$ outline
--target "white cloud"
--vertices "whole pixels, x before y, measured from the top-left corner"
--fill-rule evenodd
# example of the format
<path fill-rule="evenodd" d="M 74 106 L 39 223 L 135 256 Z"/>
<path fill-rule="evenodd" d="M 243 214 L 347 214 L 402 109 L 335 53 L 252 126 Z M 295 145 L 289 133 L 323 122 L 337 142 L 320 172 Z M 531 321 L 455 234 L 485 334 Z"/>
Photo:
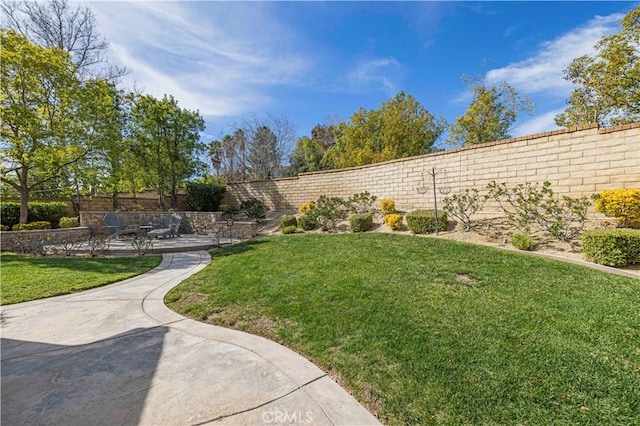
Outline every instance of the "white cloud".
<path fill-rule="evenodd" d="M 390 96 L 397 93 L 399 85 L 403 72 L 403 66 L 392 56 L 387 58 L 381 58 L 366 60 L 359 63 L 347 76 L 347 80 L 350 90 L 357 92 L 375 90 L 381 88 Z"/>
<path fill-rule="evenodd" d="M 554 117 L 564 111 L 564 109 L 556 109 L 543 113 L 523 122 L 516 127 L 512 129 L 510 133 L 514 137 L 529 135 L 559 129 L 555 124 Z"/>
<path fill-rule="evenodd" d="M 132 71 L 124 80 L 159 98 L 166 93 L 174 95 L 181 106 L 200 111 L 203 116 L 212 118 L 229 117 L 253 112 L 273 102 L 268 89 L 277 84 L 297 84 L 311 65 L 310 59 L 295 44 L 296 36 L 270 12 L 270 5 L 257 3 L 173 2 L 129 2 L 107 3 L 88 3 L 97 18 L 100 30 L 111 43 L 112 51 L 117 61 Z"/>
<path fill-rule="evenodd" d="M 623 14 L 613 14 L 606 16 L 597 16 L 584 25 L 577 28 L 549 42 L 543 44 L 539 52 L 534 56 L 526 60 L 510 64 L 505 67 L 489 71 L 486 76 L 488 81 L 492 83 L 498 83 L 506 81 L 522 93 L 530 94 L 544 92 L 556 92 L 553 94 L 565 98 L 572 88 L 571 84 L 563 79 L 563 70 L 568 66 L 572 59 L 582 55 L 594 53 L 594 46 L 603 36 L 619 31 L 619 21 L 623 18 Z"/>

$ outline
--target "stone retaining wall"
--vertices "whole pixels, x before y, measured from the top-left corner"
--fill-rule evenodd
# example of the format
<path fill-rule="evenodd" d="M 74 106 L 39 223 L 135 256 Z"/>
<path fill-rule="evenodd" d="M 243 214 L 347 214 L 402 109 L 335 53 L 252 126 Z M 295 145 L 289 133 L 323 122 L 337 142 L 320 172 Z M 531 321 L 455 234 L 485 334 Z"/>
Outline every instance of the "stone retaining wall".
<path fill-rule="evenodd" d="M 550 181 L 555 192 L 560 195 L 587 196 L 605 189 L 640 187 L 640 123 L 599 130 L 596 126 L 586 126 L 493 142 L 447 151 L 352 168 L 299 174 L 299 177 L 229 184 L 223 202 L 237 207 L 242 201 L 252 197 L 260 198 L 271 210 L 295 209 L 300 205 L 324 195 L 346 198 L 356 193 L 367 191 L 380 198 L 394 198 L 397 209 L 406 211 L 433 206 L 432 180 L 429 173 L 434 166 L 437 172 L 437 188 L 447 188 L 450 194 L 459 193 L 470 187 L 483 191 L 491 181 L 504 182 L 511 186 L 521 183 Z M 487 203 L 484 213 L 496 213 L 497 205 Z M 420 194 L 416 188 L 424 188 L 426 193 Z M 445 196 L 438 190 L 439 202 Z"/>
<path fill-rule="evenodd" d="M 9 231 L 0 232 L 0 244 L 1 250 L 6 251 L 20 252 L 20 246 L 16 239 L 29 240 L 45 240 L 50 243 L 60 242 L 65 240 L 70 241 L 88 240 L 92 236 L 90 227 L 76 227 L 74 228 L 53 229 L 41 230 Z"/>

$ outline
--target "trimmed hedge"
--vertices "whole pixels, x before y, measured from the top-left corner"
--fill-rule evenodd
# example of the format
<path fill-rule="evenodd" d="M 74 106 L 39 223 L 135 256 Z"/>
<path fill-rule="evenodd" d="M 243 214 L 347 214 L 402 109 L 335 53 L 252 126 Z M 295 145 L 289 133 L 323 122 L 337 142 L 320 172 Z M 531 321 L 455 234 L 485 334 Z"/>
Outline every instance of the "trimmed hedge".
<path fill-rule="evenodd" d="M 282 229 L 284 230 L 285 228 L 293 226 L 294 228 L 297 227 L 297 218 L 293 215 L 283 215 L 280 219 L 280 224 Z"/>
<path fill-rule="evenodd" d="M 28 205 L 28 222 L 41 222 L 43 221 L 50 222 L 52 228 L 58 228 L 60 219 L 64 216 L 67 209 L 67 204 L 62 202 L 30 202 Z"/>
<path fill-rule="evenodd" d="M 13 226 L 12 230 L 15 231 L 33 230 L 50 229 L 52 228 L 51 223 L 47 221 L 34 221 L 36 222 L 32 222 L 25 224 L 17 224 Z"/>
<path fill-rule="evenodd" d="M 308 213 L 304 214 L 297 218 L 297 222 L 299 227 L 305 231 L 309 231 L 314 229 L 318 226 L 316 217 L 312 214 Z"/>
<path fill-rule="evenodd" d="M 67 204 L 62 202 L 40 202 L 34 201 L 28 203 L 28 222 L 41 222 L 43 221 L 50 222 L 52 228 L 58 228 L 60 220 L 64 215 L 67 208 Z M 0 223 L 10 228 L 19 223 L 20 209 L 20 203 L 14 202 L 2 202 L 0 205 Z"/>
<path fill-rule="evenodd" d="M 408 229 L 415 234 L 426 234 L 435 232 L 435 215 L 434 211 L 427 211 L 419 210 L 407 214 L 405 217 Z M 447 216 L 446 212 L 438 211 L 438 227 L 439 231 L 446 231 L 447 223 Z"/>
<path fill-rule="evenodd" d="M 19 223 L 20 209 L 20 204 L 16 202 L 0 202 L 0 224 L 7 226 L 10 229 L 15 225 Z"/>
<path fill-rule="evenodd" d="M 370 230 L 373 224 L 373 218 L 371 213 L 364 213 L 362 214 L 356 214 L 352 215 L 349 219 L 350 227 L 351 232 L 364 232 Z"/>
<path fill-rule="evenodd" d="M 288 226 L 284 227 L 283 226 L 282 233 L 286 235 L 287 234 L 291 234 L 295 233 L 296 229 L 296 226 L 290 225 L 292 226 Z"/>
<path fill-rule="evenodd" d="M 399 214 L 392 213 L 390 214 L 386 214 L 383 219 L 384 223 L 392 230 L 401 230 L 403 225 L 403 216 Z"/>
<path fill-rule="evenodd" d="M 187 209 L 192 211 L 207 212 L 213 212 L 217 211 L 223 198 L 226 188 L 225 186 L 212 184 L 187 183 L 186 187 L 187 191 L 186 195 Z"/>
<path fill-rule="evenodd" d="M 60 220 L 59 227 L 62 228 L 69 228 L 78 227 L 79 225 L 79 218 L 77 217 L 62 217 Z"/>
<path fill-rule="evenodd" d="M 611 266 L 624 266 L 637 263 L 640 263 L 640 230 L 628 229 L 595 229 L 597 230 L 585 231 L 582 236 L 582 250 L 588 260 L 604 265 Z"/>

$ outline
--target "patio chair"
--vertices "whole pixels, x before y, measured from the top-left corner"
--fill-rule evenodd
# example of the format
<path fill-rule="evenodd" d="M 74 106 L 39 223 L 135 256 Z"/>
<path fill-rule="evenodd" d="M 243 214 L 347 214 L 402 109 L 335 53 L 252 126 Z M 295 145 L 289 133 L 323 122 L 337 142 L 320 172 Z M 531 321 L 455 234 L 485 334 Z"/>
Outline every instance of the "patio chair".
<path fill-rule="evenodd" d="M 109 232 L 109 237 L 116 236 L 114 237 L 119 240 L 121 235 L 138 235 L 139 229 L 125 226 L 123 221 L 119 216 L 112 212 L 108 212 L 104 217 L 105 225 Z"/>
<path fill-rule="evenodd" d="M 147 233 L 147 236 L 157 238 L 161 237 L 163 238 L 169 237 L 180 236 L 178 231 L 182 220 L 182 216 L 176 213 L 171 214 L 173 215 L 167 217 L 162 228 L 153 229 Z"/>

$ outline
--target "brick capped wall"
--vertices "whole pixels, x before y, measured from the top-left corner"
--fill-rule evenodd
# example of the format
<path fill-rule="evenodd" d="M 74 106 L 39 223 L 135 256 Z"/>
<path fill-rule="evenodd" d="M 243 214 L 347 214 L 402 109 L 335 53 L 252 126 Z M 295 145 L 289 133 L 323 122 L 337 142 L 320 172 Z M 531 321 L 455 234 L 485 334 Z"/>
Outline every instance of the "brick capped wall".
<path fill-rule="evenodd" d="M 322 195 L 346 197 L 366 190 L 380 198 L 393 198 L 399 210 L 406 211 L 433 206 L 432 182 L 429 173 L 434 166 L 438 172 L 436 185 L 449 188 L 451 194 L 459 193 L 470 187 L 483 191 L 491 181 L 504 182 L 510 186 L 520 183 L 550 181 L 555 192 L 560 195 L 587 196 L 605 189 L 640 187 L 640 123 L 599 130 L 596 126 L 586 126 L 487 143 L 453 150 L 346 169 L 307 173 L 291 178 L 228 184 L 224 203 L 238 206 L 241 201 L 251 197 L 262 199 L 269 209 L 282 210 L 299 206 Z M 485 207 L 485 213 L 495 212 L 496 206 L 489 203 Z M 428 193 L 420 194 L 415 188 L 429 187 Z M 445 196 L 438 191 L 439 202 Z"/>

